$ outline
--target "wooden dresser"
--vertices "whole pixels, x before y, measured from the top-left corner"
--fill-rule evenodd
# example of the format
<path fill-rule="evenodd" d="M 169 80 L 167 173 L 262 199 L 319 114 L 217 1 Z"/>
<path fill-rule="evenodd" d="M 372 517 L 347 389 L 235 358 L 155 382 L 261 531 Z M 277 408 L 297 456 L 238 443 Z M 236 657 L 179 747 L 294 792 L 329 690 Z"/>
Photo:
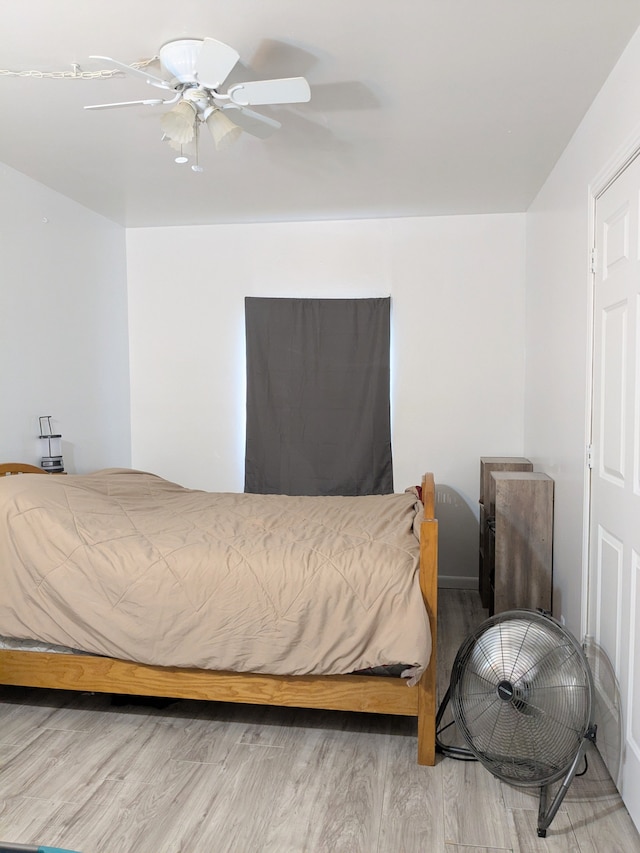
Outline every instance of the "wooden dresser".
<path fill-rule="evenodd" d="M 491 614 L 515 608 L 524 608 L 552 610 L 552 559 L 554 482 L 548 475 L 534 471 L 531 461 L 520 457 L 482 457 L 481 462 L 479 587 L 483 605 Z"/>

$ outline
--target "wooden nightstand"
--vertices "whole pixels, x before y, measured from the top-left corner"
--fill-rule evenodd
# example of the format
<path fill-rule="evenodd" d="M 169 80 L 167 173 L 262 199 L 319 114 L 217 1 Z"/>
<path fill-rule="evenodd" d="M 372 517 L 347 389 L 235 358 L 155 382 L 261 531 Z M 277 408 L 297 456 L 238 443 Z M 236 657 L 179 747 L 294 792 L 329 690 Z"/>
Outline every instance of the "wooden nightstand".
<path fill-rule="evenodd" d="M 491 474 L 492 484 L 488 523 L 491 562 L 488 567 L 490 578 L 489 607 L 490 614 L 518 608 L 540 609 L 551 612 L 552 604 L 552 564 L 554 481 L 546 474 L 529 471 L 498 471 Z"/>
<path fill-rule="evenodd" d="M 533 465 L 530 460 L 522 457 L 480 457 L 480 495 L 479 500 L 480 508 L 479 531 L 479 590 L 483 608 L 489 608 L 491 596 L 490 581 L 490 573 L 493 567 L 493 560 L 492 551 L 493 543 L 487 528 L 487 523 L 490 518 L 489 507 L 493 498 L 491 473 L 499 471 L 533 471 Z"/>

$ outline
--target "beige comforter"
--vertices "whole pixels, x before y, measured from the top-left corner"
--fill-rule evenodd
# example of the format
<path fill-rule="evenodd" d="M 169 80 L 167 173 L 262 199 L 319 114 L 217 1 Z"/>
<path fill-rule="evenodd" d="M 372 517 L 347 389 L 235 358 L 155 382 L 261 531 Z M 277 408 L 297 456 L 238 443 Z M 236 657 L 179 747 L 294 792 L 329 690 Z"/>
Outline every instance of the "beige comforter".
<path fill-rule="evenodd" d="M 421 507 L 413 493 L 360 497 L 299 497 L 201 492 L 187 489 L 150 474 L 117 468 L 84 476 L 19 475 L 0 479 L 0 636 L 40 639 L 102 655 L 155 664 L 278 674 L 343 673 L 383 664 L 406 664 L 420 674 L 430 657 L 430 633 L 418 583 L 418 542 L 413 526 Z"/>

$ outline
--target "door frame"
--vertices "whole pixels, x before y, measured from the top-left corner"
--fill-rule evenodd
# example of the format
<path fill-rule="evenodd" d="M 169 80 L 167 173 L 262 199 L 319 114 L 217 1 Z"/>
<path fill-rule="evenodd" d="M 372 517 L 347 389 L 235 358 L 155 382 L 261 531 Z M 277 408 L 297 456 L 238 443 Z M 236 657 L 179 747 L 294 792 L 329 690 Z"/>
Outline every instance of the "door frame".
<path fill-rule="evenodd" d="M 588 638 L 594 639 L 593 609 L 596 591 L 594 587 L 590 560 L 591 508 L 591 471 L 587 457 L 587 448 L 591 446 L 593 433 L 594 378 L 595 318 L 595 286 L 596 274 L 592 266 L 592 253 L 596 246 L 596 210 L 597 200 L 606 190 L 640 154 L 640 123 L 627 140 L 588 184 L 588 245 L 586 256 L 588 260 L 587 351 L 587 388 L 585 412 L 585 464 L 583 518 L 583 544 L 581 611 L 581 635 L 584 640 Z"/>

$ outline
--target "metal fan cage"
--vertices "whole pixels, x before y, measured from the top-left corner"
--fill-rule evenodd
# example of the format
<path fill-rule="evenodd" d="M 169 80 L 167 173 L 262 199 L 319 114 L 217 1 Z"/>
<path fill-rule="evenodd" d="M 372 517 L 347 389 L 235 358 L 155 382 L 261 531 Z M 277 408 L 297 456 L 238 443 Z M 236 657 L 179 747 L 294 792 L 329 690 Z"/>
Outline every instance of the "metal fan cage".
<path fill-rule="evenodd" d="M 538 834 L 544 836 L 574 775 L 588 740 L 595 740 L 595 726 L 592 720 L 594 693 L 592 674 L 581 646 L 567 630 L 542 611 L 514 610 L 498 614 L 484 621 L 461 645 L 453 665 L 450 685 L 438 715 L 440 720 L 445 706 L 450 701 L 454 720 L 468 746 L 467 757 L 475 757 L 495 776 L 516 786 L 535 786 L 541 788 Z M 564 776 L 564 780 L 549 809 L 546 804 L 550 785 Z M 465 750 L 454 749 L 449 752 L 453 757 L 464 757 Z"/>

